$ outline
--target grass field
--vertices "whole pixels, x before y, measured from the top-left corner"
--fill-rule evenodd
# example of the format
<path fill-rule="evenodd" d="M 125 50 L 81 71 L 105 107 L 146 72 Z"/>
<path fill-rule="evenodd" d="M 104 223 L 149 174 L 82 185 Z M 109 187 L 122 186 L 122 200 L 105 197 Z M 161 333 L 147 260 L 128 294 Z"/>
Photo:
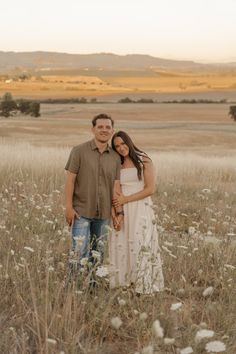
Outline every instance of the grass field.
<path fill-rule="evenodd" d="M 23 117 L 17 116 L 10 119 L 0 119 L 0 136 L 6 140 L 24 142 L 29 142 L 35 145 L 50 146 L 73 146 L 80 142 L 85 141 L 91 137 L 90 128 L 93 116 L 104 111 L 114 117 L 116 130 L 122 129 L 131 134 L 137 144 L 144 149 L 160 151 L 176 150 L 205 152 L 224 155 L 233 152 L 236 146 L 236 124 L 228 117 L 229 104 L 113 104 L 109 104 L 65 104 L 41 105 L 41 117 L 33 119 L 28 117 Z"/>
<path fill-rule="evenodd" d="M 236 72 L 233 70 L 229 71 L 198 72 L 199 73 L 191 72 L 155 70 L 132 71 L 128 70 L 118 71 L 106 70 L 98 71 L 83 71 L 77 72 L 76 70 L 67 72 L 62 71 L 42 73 L 44 72 L 35 73 L 30 79 L 22 81 L 14 81 L 2 79 L 0 82 L 0 97 L 3 93 L 11 91 L 15 97 L 48 98 L 64 97 L 92 96 L 96 97 L 106 95 L 137 93 L 153 92 L 156 93 L 195 93 L 204 92 L 205 96 L 209 92 L 213 92 L 219 90 L 224 91 L 227 96 L 227 91 L 235 91 L 236 85 Z"/>
<path fill-rule="evenodd" d="M 137 298 L 131 289 L 108 290 L 107 278 L 97 278 L 99 286 L 93 295 L 89 292 L 86 279 L 81 276 L 68 280 L 68 267 L 70 236 L 63 217 L 62 194 L 64 179 L 63 168 L 69 152 L 68 148 L 33 147 L 28 144 L 8 143 L 4 139 L 0 145 L 2 157 L 0 161 L 1 202 L 0 241 L 0 292 L 1 324 L 0 353 L 89 353 L 93 354 L 176 353 L 206 353 L 205 347 L 208 342 L 216 340 L 226 347 L 225 353 L 232 354 L 236 353 L 236 301 L 235 292 L 236 270 L 236 200 L 235 185 L 236 179 L 235 156 L 202 156 L 198 154 L 169 151 L 151 155 L 157 170 L 157 192 L 154 196 L 156 218 L 159 234 L 165 281 L 165 290 L 153 297 L 143 296 Z M 160 320 L 161 330 L 152 326 L 155 320 Z M 119 318 L 122 322 L 121 327 L 117 325 Z M 204 333 L 203 328 L 212 331 Z M 204 338 L 208 333 L 212 338 Z"/>
<path fill-rule="evenodd" d="M 236 354 L 236 194 L 235 190 L 236 176 L 236 126 L 227 115 L 229 104 L 195 105 L 137 105 L 98 104 L 94 105 L 43 105 L 41 118 L 19 117 L 0 119 L 0 195 L 1 199 L 0 218 L 0 322 L 1 328 L 0 353 L 99 354 L 168 354 L 207 353 L 206 344 L 212 341 L 218 341 L 215 345 L 224 348 L 220 352 Z M 150 153 L 157 172 L 157 191 L 153 197 L 165 280 L 165 291 L 152 297 L 135 295 L 132 289 L 109 290 L 107 277 L 97 277 L 99 286 L 92 295 L 87 287 L 87 278 L 82 276 L 69 278 L 70 234 L 64 219 L 63 200 L 64 168 L 71 146 L 90 139 L 90 121 L 94 115 L 104 111 L 111 114 L 116 121 L 116 128 L 128 131 L 138 145 Z M 122 322 L 119 328 L 119 318 Z"/>

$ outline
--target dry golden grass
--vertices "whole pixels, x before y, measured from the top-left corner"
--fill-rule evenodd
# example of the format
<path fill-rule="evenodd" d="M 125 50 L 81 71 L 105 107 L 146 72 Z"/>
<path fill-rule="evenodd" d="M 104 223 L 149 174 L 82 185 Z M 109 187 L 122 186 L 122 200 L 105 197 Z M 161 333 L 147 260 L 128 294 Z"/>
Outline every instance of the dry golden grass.
<path fill-rule="evenodd" d="M 199 73 L 167 72 L 160 71 L 154 72 L 137 72 L 134 77 L 131 72 L 127 72 L 127 76 L 123 70 L 119 75 L 118 71 L 114 72 L 110 71 L 105 72 L 101 71 L 96 76 L 87 74 L 82 76 L 77 74 L 65 75 L 62 70 L 62 75 L 46 75 L 21 82 L 10 82 L 0 81 L 0 96 L 6 92 L 12 92 L 16 97 L 52 98 L 87 96 L 91 96 L 112 95 L 116 93 L 147 92 L 157 92 L 161 93 L 166 92 L 186 93 L 191 92 L 205 92 L 217 90 L 234 90 L 236 86 L 236 76 L 235 72 L 225 73 L 219 73 L 215 72 L 209 73 Z"/>
<path fill-rule="evenodd" d="M 6 139 L 0 143 L 1 152 L 0 167 L 1 200 L 0 219 L 0 293 L 1 322 L 0 353 L 79 353 L 90 354 L 179 353 L 180 349 L 190 346 L 195 353 L 205 353 L 205 344 L 211 340 L 219 340 L 225 344 L 227 354 L 234 354 L 236 350 L 236 299 L 235 295 L 236 269 L 236 200 L 235 185 L 236 179 L 235 156 L 214 156 L 175 152 L 164 152 L 151 155 L 157 169 L 157 192 L 154 197 L 157 224 L 159 232 L 165 282 L 165 291 L 153 297 L 143 296 L 137 297 L 131 289 L 109 290 L 106 278 L 97 278 L 99 286 L 91 294 L 83 276 L 69 278 L 68 257 L 70 238 L 63 216 L 62 195 L 64 180 L 63 168 L 70 149 L 35 147 L 29 144 L 11 144 Z M 164 332 L 164 338 L 172 338 L 172 344 L 166 344 L 166 339 L 156 336 L 151 324 L 158 319 Z M 195 333 L 204 328 L 214 331 L 214 337 L 196 342 Z M 117 316 L 123 321 L 119 330 L 112 327 L 110 320 Z M 171 310 L 171 305 L 181 303 L 179 310 Z M 207 288 L 208 295 L 202 295 Z"/>
<path fill-rule="evenodd" d="M 142 91 L 171 92 L 206 92 L 210 90 L 221 89 L 221 90 L 234 89 L 236 86 L 236 75 L 232 74 L 196 74 L 157 72 L 155 77 L 144 77 L 140 75 L 139 77 L 129 77 L 131 76 L 123 77 L 107 77 L 107 80 L 113 85 L 120 85 L 129 89 Z"/>
<path fill-rule="evenodd" d="M 61 104 L 45 105 L 41 104 L 41 111 L 42 114 L 40 118 L 34 118 L 17 116 L 13 118 L 5 119 L 0 119 L 0 136 L 7 140 L 25 142 L 29 142 L 36 145 L 49 146 L 71 146 L 91 138 L 90 130 L 92 117 L 100 112 L 105 112 L 111 115 L 115 120 L 115 130 L 126 130 L 134 139 L 136 143 L 145 149 L 159 151 L 177 150 L 190 151 L 198 151 L 204 154 L 206 150 L 212 154 L 228 154 L 236 148 L 236 124 L 228 117 L 229 105 L 227 104 L 134 104 L 88 104 L 84 105 L 80 104 Z"/>

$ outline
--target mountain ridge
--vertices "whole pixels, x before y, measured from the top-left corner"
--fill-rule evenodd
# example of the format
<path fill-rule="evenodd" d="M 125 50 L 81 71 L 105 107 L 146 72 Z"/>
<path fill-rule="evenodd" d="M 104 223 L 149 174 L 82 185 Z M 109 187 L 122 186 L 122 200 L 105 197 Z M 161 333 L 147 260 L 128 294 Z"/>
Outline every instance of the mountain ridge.
<path fill-rule="evenodd" d="M 107 53 L 77 54 L 58 52 L 38 51 L 28 52 L 0 51 L 0 72 L 6 72 L 12 70 L 17 67 L 23 69 L 41 70 L 44 69 L 92 69 L 115 70 L 140 70 L 154 69 L 156 68 L 161 69 L 198 70 L 208 70 L 212 68 L 236 68 L 236 62 L 211 64 L 204 64 L 189 60 L 176 60 L 156 57 L 146 54 L 132 54 L 120 55 L 112 53 Z"/>

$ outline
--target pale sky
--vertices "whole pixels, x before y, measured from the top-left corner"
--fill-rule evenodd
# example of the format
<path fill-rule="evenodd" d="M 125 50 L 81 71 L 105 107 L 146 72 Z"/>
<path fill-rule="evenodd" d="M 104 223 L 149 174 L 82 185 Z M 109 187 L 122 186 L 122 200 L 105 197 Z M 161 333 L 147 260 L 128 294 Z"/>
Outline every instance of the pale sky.
<path fill-rule="evenodd" d="M 39 50 L 85 54 L 105 52 L 124 55 L 133 53 L 140 54 L 147 54 L 162 58 L 179 59 L 188 59 L 205 62 L 230 61 L 236 61 L 236 0 L 85 0 L 16 0 L 6 1 L 0 0 L 0 50 L 7 51 L 34 51 Z"/>

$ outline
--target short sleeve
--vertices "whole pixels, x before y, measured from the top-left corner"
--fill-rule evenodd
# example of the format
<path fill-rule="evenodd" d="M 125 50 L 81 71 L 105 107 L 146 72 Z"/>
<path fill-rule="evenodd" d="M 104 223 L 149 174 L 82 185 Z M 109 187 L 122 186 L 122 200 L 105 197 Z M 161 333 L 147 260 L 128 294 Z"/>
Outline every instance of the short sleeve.
<path fill-rule="evenodd" d="M 69 158 L 66 164 L 65 169 L 72 173 L 77 174 L 79 174 L 78 173 L 80 166 L 80 153 L 78 147 L 74 147 L 71 151 L 69 157 Z"/>

